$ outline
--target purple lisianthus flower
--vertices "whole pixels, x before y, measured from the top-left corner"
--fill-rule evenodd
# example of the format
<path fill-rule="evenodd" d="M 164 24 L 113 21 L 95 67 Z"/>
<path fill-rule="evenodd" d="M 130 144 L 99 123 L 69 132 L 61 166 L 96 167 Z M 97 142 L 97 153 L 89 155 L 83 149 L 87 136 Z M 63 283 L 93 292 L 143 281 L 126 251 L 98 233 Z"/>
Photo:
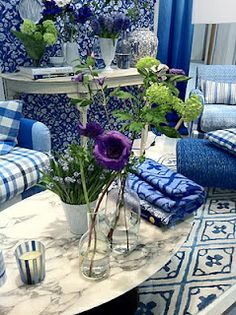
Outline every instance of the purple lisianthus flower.
<path fill-rule="evenodd" d="M 183 69 L 180 69 L 173 68 L 169 69 L 169 74 L 180 75 L 185 75 L 185 73 Z"/>
<path fill-rule="evenodd" d="M 80 135 L 91 138 L 95 139 L 99 136 L 103 134 L 104 132 L 103 128 L 97 123 L 95 122 L 91 122 L 87 123 L 85 127 L 79 122 L 77 126 L 78 130 L 80 134 Z"/>
<path fill-rule="evenodd" d="M 94 149 L 94 156 L 98 163 L 105 168 L 117 171 L 121 171 L 129 160 L 132 144 L 129 138 L 117 131 L 111 131 L 105 134 L 105 133 L 97 137 Z"/>
<path fill-rule="evenodd" d="M 99 77 L 101 78 L 97 78 L 96 81 L 97 82 L 99 86 L 103 86 L 105 82 L 106 78 L 104 77 Z"/>
<path fill-rule="evenodd" d="M 78 75 L 71 78 L 71 81 L 75 82 L 82 83 L 84 79 L 84 75 L 85 74 L 82 73 L 78 74 Z"/>

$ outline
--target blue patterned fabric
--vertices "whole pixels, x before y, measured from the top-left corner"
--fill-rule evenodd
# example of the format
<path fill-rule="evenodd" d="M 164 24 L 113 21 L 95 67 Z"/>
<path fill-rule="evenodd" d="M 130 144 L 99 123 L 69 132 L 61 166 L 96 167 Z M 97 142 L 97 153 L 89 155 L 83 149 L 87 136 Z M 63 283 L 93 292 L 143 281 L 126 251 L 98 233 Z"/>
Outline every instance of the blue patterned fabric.
<path fill-rule="evenodd" d="M 38 183 L 41 176 L 39 170 L 42 170 L 48 163 L 48 156 L 44 153 L 31 150 L 24 148 L 15 147 L 11 152 L 6 155 L 0 156 L 0 204 L 5 202 L 9 200 Z"/>
<path fill-rule="evenodd" d="M 207 140 L 195 139 L 188 138 L 190 139 L 182 139 L 177 142 L 177 146 L 176 150 L 177 156 L 177 171 L 182 174 L 188 178 L 205 187 L 213 187 L 229 189 L 236 189 L 236 158 L 231 154 L 215 146 Z"/>
<path fill-rule="evenodd" d="M 207 133 L 206 137 L 210 142 L 219 147 L 223 149 L 228 151 L 233 154 L 236 155 L 236 128 L 232 128 L 232 129 L 219 130 L 212 132 Z"/>
<path fill-rule="evenodd" d="M 200 207 L 204 201 L 205 197 L 205 193 L 203 188 L 185 177 L 150 159 L 146 159 L 138 168 L 139 175 L 129 174 L 128 183 L 130 188 L 136 191 L 139 197 L 147 202 L 146 207 L 144 203 L 142 208 L 147 211 L 149 204 L 153 207 L 156 207 L 164 212 L 160 218 L 163 223 L 175 223 L 172 222 L 182 218 L 187 214 L 191 213 Z M 164 213 L 169 220 L 164 220 L 165 218 Z M 154 215 L 153 208 L 150 214 Z M 144 218 L 147 218 L 145 213 Z"/>
<path fill-rule="evenodd" d="M 230 83 L 220 82 L 205 80 L 201 80 L 201 89 L 204 95 L 206 103 L 213 104 L 213 103 L 218 104 L 228 104 L 235 105 L 236 103 L 236 83 Z"/>
<path fill-rule="evenodd" d="M 203 132 L 208 132 L 217 130 L 221 129 L 236 128 L 236 106 L 230 105 L 220 104 L 214 105 L 210 104 L 206 104 L 203 109 L 203 111 L 200 118 L 199 119 L 199 129 Z"/>
<path fill-rule="evenodd" d="M 11 151 L 16 144 L 17 142 L 17 138 L 19 130 L 21 116 L 22 108 L 22 102 L 18 101 L 1 101 L 0 104 L 0 155 L 2 155 L 6 154 Z"/>
<path fill-rule="evenodd" d="M 135 315 L 200 315 L 202 310 L 216 301 L 221 296 L 220 307 L 224 301 L 223 293 L 234 303 L 235 297 L 234 293 L 230 296 L 227 294 L 229 289 L 236 286 L 236 191 L 217 189 L 208 190 L 207 199 L 203 206 L 198 209 L 195 216 L 190 233 L 181 247 L 162 268 L 158 271 L 150 278 L 139 286 L 139 305 L 138 310 Z M 206 309 L 204 314 L 214 315 L 214 311 Z"/>

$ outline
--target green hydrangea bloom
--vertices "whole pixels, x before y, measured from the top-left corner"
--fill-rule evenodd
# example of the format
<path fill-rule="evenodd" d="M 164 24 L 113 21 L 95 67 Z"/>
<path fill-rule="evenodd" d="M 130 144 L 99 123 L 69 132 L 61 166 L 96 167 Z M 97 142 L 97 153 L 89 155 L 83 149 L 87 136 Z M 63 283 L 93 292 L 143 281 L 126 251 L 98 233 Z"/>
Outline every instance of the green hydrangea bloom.
<path fill-rule="evenodd" d="M 162 84 L 154 83 L 146 90 L 146 95 L 147 99 L 150 104 L 154 104 L 155 103 L 159 105 L 170 104 L 172 103 L 173 96 L 170 91 L 168 87 Z"/>
<path fill-rule="evenodd" d="M 150 69 L 154 66 L 158 67 L 160 63 L 160 61 L 153 57 L 147 56 L 142 58 L 137 62 L 136 67 L 139 70 L 146 69 Z"/>
<path fill-rule="evenodd" d="M 34 38 L 38 41 L 39 41 L 43 40 L 43 36 L 40 32 L 36 31 L 33 36 L 34 36 Z"/>
<path fill-rule="evenodd" d="M 46 30 L 48 27 L 54 27 L 54 22 L 51 20 L 47 20 L 43 21 L 43 26 Z"/>
<path fill-rule="evenodd" d="M 43 36 L 43 40 L 44 40 L 46 44 L 51 45 L 55 44 L 56 40 L 56 39 L 55 35 L 54 35 L 50 33 L 45 33 Z"/>
<path fill-rule="evenodd" d="M 33 34 L 36 30 L 37 27 L 36 26 L 31 20 L 27 19 L 25 19 L 23 23 L 20 27 L 20 31 L 24 34 L 30 35 L 34 35 Z"/>

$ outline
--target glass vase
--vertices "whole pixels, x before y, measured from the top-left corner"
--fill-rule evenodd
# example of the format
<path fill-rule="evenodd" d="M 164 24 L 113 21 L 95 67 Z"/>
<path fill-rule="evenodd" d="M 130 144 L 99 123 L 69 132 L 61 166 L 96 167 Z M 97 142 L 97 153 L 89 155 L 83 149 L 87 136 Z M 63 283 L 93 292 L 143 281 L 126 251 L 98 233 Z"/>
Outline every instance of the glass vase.
<path fill-rule="evenodd" d="M 123 188 L 122 189 L 122 185 L 118 185 L 118 187 L 113 188 L 108 192 L 104 210 L 104 219 L 108 227 L 106 232 L 110 245 L 112 251 L 114 255 L 129 255 L 136 247 L 138 243 L 138 239 L 140 223 L 140 203 L 138 195 L 132 190 L 127 187 Z"/>
<path fill-rule="evenodd" d="M 117 41 L 117 39 L 107 38 L 99 38 L 99 40 L 101 52 L 102 57 L 106 67 L 105 68 L 106 71 L 108 71 L 112 70 L 111 65 L 113 60 L 115 56 Z"/>
<path fill-rule="evenodd" d="M 130 43 L 128 39 L 127 32 L 123 32 L 122 35 L 122 36 L 117 45 L 116 54 L 117 63 L 117 67 L 121 69 L 128 69 L 130 66 L 131 48 L 131 47 Z"/>
<path fill-rule="evenodd" d="M 94 280 L 100 280 L 108 277 L 110 270 L 110 248 L 109 243 L 105 235 L 101 233 L 98 227 L 96 218 L 94 215 L 90 215 L 89 224 L 89 228 L 87 232 L 81 237 L 79 244 L 79 259 L 80 271 L 83 276 L 87 279 Z"/>

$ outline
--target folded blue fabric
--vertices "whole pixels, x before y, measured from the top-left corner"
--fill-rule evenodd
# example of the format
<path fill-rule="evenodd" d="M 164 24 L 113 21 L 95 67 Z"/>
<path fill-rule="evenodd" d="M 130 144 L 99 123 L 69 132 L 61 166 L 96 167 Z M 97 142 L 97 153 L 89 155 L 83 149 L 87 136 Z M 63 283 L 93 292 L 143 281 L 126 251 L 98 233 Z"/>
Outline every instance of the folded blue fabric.
<path fill-rule="evenodd" d="M 183 218 L 186 214 L 190 214 L 199 208 L 204 203 L 205 197 L 204 188 L 183 176 L 150 159 L 146 159 L 138 168 L 138 175 L 134 174 L 129 174 L 128 181 L 129 187 L 137 192 L 139 198 L 146 201 L 146 209 L 149 205 L 158 209 L 155 209 L 162 212 L 161 218 L 166 216 L 170 219 L 167 220 L 169 224 L 173 218 L 177 220 L 176 218 Z"/>

